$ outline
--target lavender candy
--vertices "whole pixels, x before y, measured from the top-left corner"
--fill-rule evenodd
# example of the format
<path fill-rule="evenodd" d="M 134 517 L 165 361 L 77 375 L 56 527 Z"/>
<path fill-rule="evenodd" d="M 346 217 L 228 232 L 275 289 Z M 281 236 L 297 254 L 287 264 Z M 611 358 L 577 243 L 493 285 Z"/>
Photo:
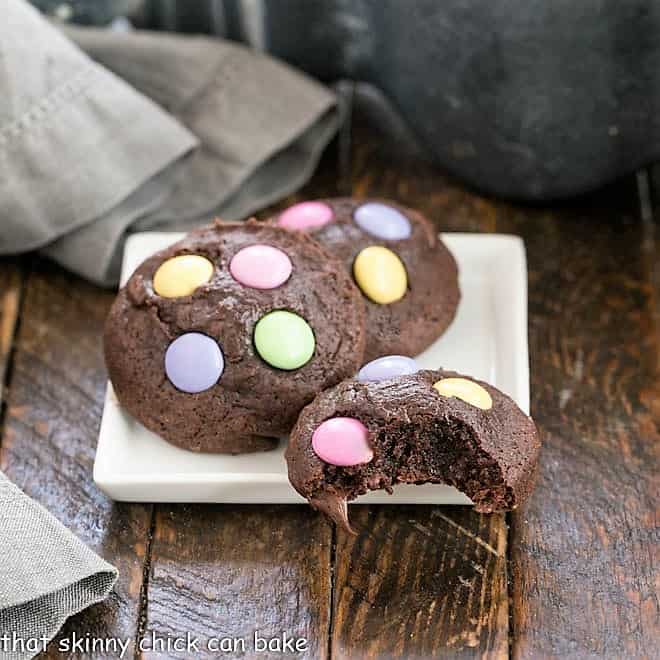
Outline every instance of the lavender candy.
<path fill-rule="evenodd" d="M 224 371 L 224 358 L 218 343 L 210 337 L 201 333 L 191 332 L 177 337 L 168 347 L 165 356 L 165 371 L 168 378 L 174 387 L 186 393 L 198 393 L 210 388 L 218 381 Z"/>
<path fill-rule="evenodd" d="M 376 202 L 369 202 L 360 206 L 354 211 L 353 216 L 355 222 L 362 230 L 378 238 L 386 240 L 401 240 L 410 238 L 412 231 L 411 223 L 401 212 L 390 206 Z"/>
<path fill-rule="evenodd" d="M 358 373 L 357 379 L 362 382 L 377 382 L 400 376 L 414 374 L 419 370 L 415 360 L 409 357 L 398 355 L 391 355 L 378 358 L 364 365 Z"/>

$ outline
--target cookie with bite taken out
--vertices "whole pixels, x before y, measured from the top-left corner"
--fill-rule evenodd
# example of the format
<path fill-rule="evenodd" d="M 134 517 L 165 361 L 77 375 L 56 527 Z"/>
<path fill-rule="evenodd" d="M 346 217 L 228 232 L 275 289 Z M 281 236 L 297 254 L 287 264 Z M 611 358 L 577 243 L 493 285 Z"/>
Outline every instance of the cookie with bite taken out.
<path fill-rule="evenodd" d="M 250 220 L 245 223 L 217 223 L 188 233 L 184 239 L 144 260 L 118 294 L 107 319 L 104 336 L 105 357 L 110 378 L 120 403 L 135 419 L 171 443 L 193 451 L 238 453 L 270 449 L 293 427 L 299 412 L 319 392 L 354 374 L 362 362 L 365 344 L 365 303 L 341 263 L 309 236 Z"/>
<path fill-rule="evenodd" d="M 455 315 L 460 297 L 456 262 L 433 226 L 421 213 L 390 201 L 337 198 L 303 202 L 287 208 L 272 221 L 289 230 L 309 233 L 333 254 L 342 260 L 365 298 L 367 313 L 367 343 L 365 359 L 369 360 L 389 354 L 417 355 L 430 346 L 449 326 Z"/>
<path fill-rule="evenodd" d="M 398 483 L 418 484 L 433 483 L 450 485 L 469 496 L 477 511 L 485 513 L 515 509 L 526 499 L 533 487 L 541 445 L 535 423 L 510 398 L 489 384 L 449 371 L 418 371 L 410 358 L 391 356 L 366 365 L 355 379 L 347 380 L 321 393 L 302 411 L 292 432 L 286 454 L 289 478 L 294 488 L 314 506 L 350 532 L 346 502 L 371 490 L 384 489 L 390 491 Z"/>

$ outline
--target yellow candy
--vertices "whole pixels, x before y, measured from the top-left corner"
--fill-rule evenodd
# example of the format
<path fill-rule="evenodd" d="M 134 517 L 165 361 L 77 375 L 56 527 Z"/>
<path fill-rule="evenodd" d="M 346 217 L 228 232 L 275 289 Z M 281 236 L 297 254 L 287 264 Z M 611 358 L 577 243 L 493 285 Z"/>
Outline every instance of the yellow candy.
<path fill-rule="evenodd" d="M 393 252 L 387 248 L 379 246 L 369 246 L 361 251 L 355 259 L 353 266 L 354 277 L 359 287 L 368 298 L 376 303 L 385 305 L 398 301 L 405 295 L 407 287 L 407 274 L 401 259 Z"/>
<path fill-rule="evenodd" d="M 442 396 L 459 398 L 467 403 L 484 410 L 488 410 L 492 408 L 493 403 L 490 394 L 480 385 L 470 380 L 462 378 L 446 378 L 434 383 L 433 388 L 437 390 Z"/>
<path fill-rule="evenodd" d="M 167 260 L 160 265 L 153 278 L 153 287 L 155 292 L 162 297 L 173 298 L 191 295 L 199 286 L 209 281 L 213 274 L 214 266 L 207 258 L 197 255 L 181 255 Z"/>

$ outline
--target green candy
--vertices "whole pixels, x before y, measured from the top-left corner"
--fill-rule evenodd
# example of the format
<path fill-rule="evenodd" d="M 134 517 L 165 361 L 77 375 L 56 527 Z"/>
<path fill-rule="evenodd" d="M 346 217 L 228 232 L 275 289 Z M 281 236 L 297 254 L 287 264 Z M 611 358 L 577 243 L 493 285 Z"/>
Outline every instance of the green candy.
<path fill-rule="evenodd" d="M 254 344 L 257 352 L 264 361 L 273 367 L 285 370 L 292 370 L 300 368 L 310 360 L 315 350 L 315 341 L 314 334 L 310 326 L 303 318 L 292 312 L 279 310 L 268 313 L 257 322 L 254 332 Z"/>

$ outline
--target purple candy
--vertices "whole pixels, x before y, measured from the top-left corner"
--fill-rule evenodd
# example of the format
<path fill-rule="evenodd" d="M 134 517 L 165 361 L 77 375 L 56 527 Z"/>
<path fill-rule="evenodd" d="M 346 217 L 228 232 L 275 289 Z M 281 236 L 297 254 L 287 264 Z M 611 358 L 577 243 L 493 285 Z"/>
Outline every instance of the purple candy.
<path fill-rule="evenodd" d="M 407 239 L 411 236 L 412 228 L 409 220 L 398 210 L 390 206 L 381 203 L 371 202 L 362 205 L 355 210 L 353 216 L 356 223 L 364 231 L 376 237 L 386 240 L 400 240 Z"/>
<path fill-rule="evenodd" d="M 419 370 L 415 360 L 409 357 L 398 355 L 391 355 L 378 358 L 364 365 L 360 370 L 357 377 L 359 381 L 364 382 L 370 381 L 375 382 L 381 381 L 400 376 L 414 374 Z"/>
<path fill-rule="evenodd" d="M 224 369 L 224 359 L 221 349 L 215 340 L 203 334 L 195 332 L 191 332 L 182 335 L 175 339 L 169 346 L 165 355 L 165 367 L 166 375 L 174 387 L 186 393 L 196 393 L 201 392 L 213 386 L 220 378 Z"/>

